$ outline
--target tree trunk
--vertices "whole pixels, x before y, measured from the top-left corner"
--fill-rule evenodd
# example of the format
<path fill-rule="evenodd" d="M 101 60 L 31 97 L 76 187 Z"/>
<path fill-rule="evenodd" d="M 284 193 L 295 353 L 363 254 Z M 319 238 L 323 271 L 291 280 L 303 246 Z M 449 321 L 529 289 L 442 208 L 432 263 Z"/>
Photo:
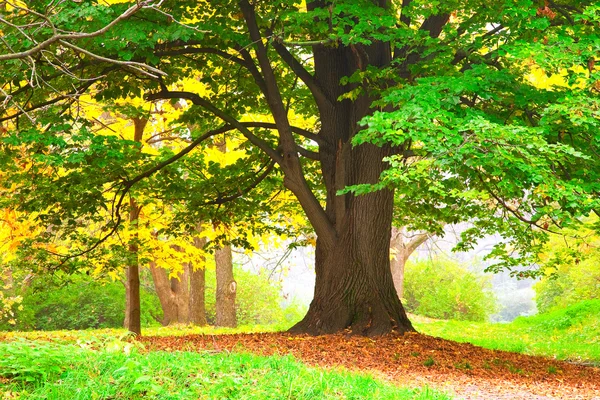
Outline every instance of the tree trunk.
<path fill-rule="evenodd" d="M 155 262 L 151 262 L 150 267 L 155 287 L 163 312 L 163 317 L 161 324 L 164 326 L 177 323 L 189 323 L 189 310 L 188 306 L 189 298 L 189 292 L 184 290 L 189 278 L 189 267 L 184 266 L 184 273 L 177 278 L 169 278 L 169 272 L 163 268 L 157 266 Z"/>
<path fill-rule="evenodd" d="M 190 263 L 190 280 L 189 303 L 189 315 L 190 323 L 201 326 L 207 325 L 206 311 L 205 306 L 205 289 L 206 285 L 205 278 L 205 262 L 204 265 L 195 266 Z M 200 249 L 204 247 L 207 241 L 206 237 L 194 237 L 194 243 L 195 247 Z"/>
<path fill-rule="evenodd" d="M 140 282 L 138 258 L 138 244 L 134 241 L 129 244 L 130 260 L 126 270 L 126 307 L 125 312 L 124 327 L 137 335 L 141 335 L 141 315 L 140 292 Z M 134 199 L 130 199 L 130 206 L 129 221 L 132 229 L 136 229 L 141 207 L 137 205 Z"/>
<path fill-rule="evenodd" d="M 236 327 L 237 325 L 235 300 L 236 296 L 237 284 L 234 279 L 233 273 L 232 252 L 230 246 L 226 246 L 215 251 L 216 275 L 216 318 L 215 325 L 223 327 Z"/>
<path fill-rule="evenodd" d="M 126 271 L 126 307 L 125 312 L 124 327 L 137 335 L 141 335 L 141 315 L 140 292 L 140 279 L 139 272 L 137 235 L 134 235 L 134 239 L 129 245 L 129 249 L 131 260 Z M 138 206 L 134 198 L 130 197 L 129 221 L 131 230 L 137 229 L 138 221 L 140 214 L 141 206 Z M 144 129 L 147 123 L 147 119 L 143 118 L 134 118 L 134 141 L 141 142 L 142 140 Z"/>
<path fill-rule="evenodd" d="M 281 93 L 278 80 L 256 16 L 253 1 L 240 0 L 238 4 L 244 16 L 260 72 L 253 66 L 255 80 L 265 96 L 279 134 L 278 151 L 274 152 L 258 140 L 252 141 L 267 152 L 284 173 L 284 184 L 298 199 L 318 237 L 315 264 L 316 275 L 315 296 L 306 317 L 294 327 L 292 331 L 316 334 L 341 331 L 349 327 L 357 334 L 376 335 L 393 331 L 402 332 L 414 330 L 396 294 L 390 268 L 389 250 L 393 203 L 393 192 L 388 189 L 358 197 L 352 194 L 338 195 L 339 191 L 348 186 L 377 183 L 385 166 L 384 158 L 396 154 L 400 154 L 410 146 L 409 142 L 393 147 L 387 145 L 380 147 L 368 144 L 353 146 L 352 140 L 356 133 L 362 129 L 361 120 L 375 111 L 370 107 L 376 99 L 369 96 L 396 82 L 367 78 L 363 82 L 342 84 L 342 80 L 356 73 L 379 68 L 394 68 L 390 43 L 374 41 L 370 45 L 337 43 L 333 45 L 316 42 L 313 46 L 314 75 L 304 70 L 301 62 L 278 40 L 268 41 L 270 45 L 306 85 L 311 92 L 318 108 L 320 127 L 316 140 L 319 145 L 318 157 L 326 190 L 325 210 L 307 182 Z M 424 21 L 421 29 L 428 31 L 431 37 L 438 37 L 449 15 L 434 15 Z M 332 23 L 326 12 L 331 12 L 331 1 L 314 0 L 306 3 L 308 11 L 319 9 L 324 12 L 314 18 L 323 24 Z M 406 56 L 409 49 L 397 49 L 400 72 L 409 72 L 411 61 Z M 373 5 L 394 12 L 391 0 L 372 0 Z M 409 25 L 410 19 L 404 18 L 403 22 Z"/>
<path fill-rule="evenodd" d="M 388 66 L 391 59 L 390 46 L 385 43 L 375 43 L 370 46 L 337 47 L 318 45 L 314 46 L 315 79 L 331 102 L 318 102 L 321 124 L 320 138 L 325 142 L 318 148 L 327 195 L 325 212 L 328 223 L 334 227 L 335 233 L 322 238 L 318 228 L 324 216 L 313 215 L 305 208 L 318 236 L 315 261 L 316 279 L 314 298 L 304 319 L 292 328 L 292 332 L 304 332 L 312 334 L 323 334 L 337 332 L 351 327 L 353 333 L 370 336 L 396 332 L 401 333 L 414 330 L 408 319 L 394 287 L 390 266 L 390 243 L 393 201 L 393 191 L 385 189 L 374 193 L 356 196 L 352 194 L 338 196 L 336 192 L 350 185 L 376 183 L 385 167 L 383 159 L 398 150 L 387 147 L 378 147 L 368 144 L 353 146 L 350 139 L 361 129 L 358 121 L 372 112 L 370 107 L 373 99 L 361 94 L 356 100 L 338 100 L 340 96 L 357 87 L 339 85 L 341 78 L 369 65 Z M 308 7 L 323 6 L 323 2 L 314 2 Z"/>
<path fill-rule="evenodd" d="M 403 286 L 405 264 L 412 253 L 423 243 L 428 239 L 429 235 L 425 233 L 416 233 L 408 236 L 402 229 L 396 227 L 392 227 L 392 230 L 390 246 L 392 254 L 391 265 L 391 269 L 394 285 L 399 298 L 403 298 Z"/>
<path fill-rule="evenodd" d="M 291 332 L 304 332 L 312 334 L 323 334 L 332 333 L 351 328 L 353 333 L 371 336 L 384 334 L 393 331 L 398 333 L 413 330 L 412 326 L 405 313 L 394 287 L 390 267 L 389 251 L 393 196 L 391 191 L 385 190 L 366 195 L 347 197 L 346 209 L 337 228 L 338 236 L 332 246 L 325 246 L 318 238 L 317 243 L 315 264 L 316 274 L 315 295 L 305 318 L 292 328 Z M 372 152 L 380 149 L 367 149 L 362 145 L 360 151 Z M 355 172 L 365 171 L 365 168 L 357 168 Z"/>

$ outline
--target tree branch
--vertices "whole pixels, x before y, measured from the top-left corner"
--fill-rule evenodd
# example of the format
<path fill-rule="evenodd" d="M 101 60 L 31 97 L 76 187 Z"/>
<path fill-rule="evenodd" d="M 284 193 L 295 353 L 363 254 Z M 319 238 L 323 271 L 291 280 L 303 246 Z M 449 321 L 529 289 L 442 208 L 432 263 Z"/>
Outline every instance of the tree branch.
<path fill-rule="evenodd" d="M 282 59 L 292 70 L 306 85 L 314 96 L 316 103 L 322 106 L 325 105 L 331 106 L 335 103 L 328 97 L 314 78 L 294 56 L 282 43 L 281 39 L 275 38 L 272 42 L 275 49 Z"/>
<path fill-rule="evenodd" d="M 229 196 L 222 197 L 218 197 L 217 199 L 203 203 L 203 205 L 218 205 L 226 203 L 237 199 L 247 194 L 261 183 L 268 176 L 275 166 L 275 162 L 271 161 L 267 166 L 267 168 L 253 181 L 251 185 L 243 189 L 239 189 L 237 193 Z"/>
<path fill-rule="evenodd" d="M 253 134 L 251 131 L 238 120 L 216 107 L 211 103 L 197 94 L 183 91 L 173 91 L 163 90 L 163 91 L 147 95 L 146 100 L 173 99 L 188 99 L 194 104 L 202 107 L 221 119 L 226 123 L 237 129 L 253 144 L 260 148 L 276 162 L 281 165 L 283 160 L 280 154 L 275 151 L 267 142 Z"/>
<path fill-rule="evenodd" d="M 55 43 L 61 40 L 77 40 L 87 38 L 91 38 L 99 36 L 105 33 L 117 24 L 131 16 L 141 9 L 149 7 L 153 0 L 142 0 L 137 2 L 116 18 L 102 28 L 90 33 L 81 32 L 64 34 L 56 34 L 28 50 L 21 52 L 0 55 L 0 61 L 26 58 L 35 54 Z M 31 13 L 31 10 L 24 9 L 26 11 Z"/>

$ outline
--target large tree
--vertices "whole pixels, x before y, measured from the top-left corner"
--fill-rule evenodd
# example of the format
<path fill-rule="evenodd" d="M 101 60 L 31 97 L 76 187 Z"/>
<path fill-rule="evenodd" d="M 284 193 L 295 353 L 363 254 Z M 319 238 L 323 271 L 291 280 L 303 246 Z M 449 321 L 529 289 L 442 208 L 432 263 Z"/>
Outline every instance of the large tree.
<path fill-rule="evenodd" d="M 572 148 L 596 148 L 597 85 L 597 37 L 593 27 L 598 21 L 598 7 L 591 1 L 504 0 L 491 3 L 478 0 L 438 2 L 416 0 L 292 1 L 177 1 L 97 2 L 93 0 L 56 3 L 42 0 L 11 6 L 10 15 L 3 19 L 2 64 L 3 101 L 9 108 L 1 120 L 19 120 L 19 134 L 9 136 L 6 146 L 24 143 L 29 151 L 54 152 L 53 136 L 81 128 L 74 111 L 79 94 L 91 90 L 98 100 L 144 93 L 148 101 L 185 101 L 190 106 L 183 119 L 206 132 L 194 137 L 190 147 L 217 133 L 236 129 L 248 140 L 248 146 L 267 155 L 283 174 L 285 187 L 293 192 L 317 234 L 315 295 L 306 317 L 291 330 L 319 334 L 351 328 L 354 333 L 372 335 L 413 330 L 396 293 L 390 269 L 389 248 L 395 189 L 400 193 L 400 211 L 410 229 L 437 233 L 445 223 L 473 219 L 475 228 L 464 235 L 465 244 L 486 232 L 501 231 L 519 241 L 522 254 L 551 222 L 562 223 L 592 209 L 597 182 L 583 167 L 584 154 Z M 582 87 L 568 86 L 562 95 L 535 87 L 526 77 L 536 63 L 547 71 L 581 76 L 594 99 L 586 105 L 569 95 Z M 136 175 L 115 180 L 121 194 L 178 160 L 188 150 Z M 564 110 L 565 105 L 580 104 L 585 128 L 571 117 L 553 121 L 546 109 Z M 291 113 L 317 117 L 313 130 L 301 129 L 290 124 Z M 198 71 L 205 90 L 198 92 L 179 82 Z M 243 120 L 248 111 L 265 116 L 261 122 Z M 566 140 L 571 131 L 583 134 L 570 141 Z M 557 66 L 544 64 L 553 53 Z M 584 65 L 586 69 L 573 72 L 573 65 Z M 534 50 L 547 59 L 535 58 Z M 47 115 L 37 117 L 42 108 Z"/>

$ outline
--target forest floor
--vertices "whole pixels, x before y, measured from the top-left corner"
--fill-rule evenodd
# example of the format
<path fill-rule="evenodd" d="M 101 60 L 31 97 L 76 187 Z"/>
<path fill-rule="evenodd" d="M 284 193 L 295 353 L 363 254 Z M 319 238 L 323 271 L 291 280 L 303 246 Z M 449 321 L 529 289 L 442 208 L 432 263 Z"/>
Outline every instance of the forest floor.
<path fill-rule="evenodd" d="M 345 334 L 326 335 L 317 337 L 284 333 L 253 333 L 243 334 L 164 336 L 147 336 L 140 338 L 147 350 L 214 352 L 245 352 L 263 355 L 291 355 L 309 365 L 333 368 L 339 367 L 354 371 L 367 372 L 401 386 L 425 386 L 445 392 L 457 398 L 472 399 L 600 399 L 600 368 L 564 362 L 547 358 L 482 348 L 466 343 L 459 343 L 416 333 L 369 338 Z"/>

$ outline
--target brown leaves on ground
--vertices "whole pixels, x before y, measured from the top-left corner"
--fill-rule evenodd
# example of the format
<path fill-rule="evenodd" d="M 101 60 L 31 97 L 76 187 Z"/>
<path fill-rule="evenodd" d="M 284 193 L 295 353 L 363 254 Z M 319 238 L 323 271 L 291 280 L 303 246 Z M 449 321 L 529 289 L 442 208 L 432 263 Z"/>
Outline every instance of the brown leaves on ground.
<path fill-rule="evenodd" d="M 323 367 L 343 367 L 355 371 L 369 372 L 402 386 L 429 386 L 466 399 L 600 399 L 600 368 L 582 366 L 545 358 L 485 349 L 466 343 L 459 343 L 415 333 L 408 333 L 402 336 L 392 335 L 376 338 L 370 338 L 341 334 L 320 336 L 296 335 L 285 333 L 262 333 L 257 334 L 205 335 L 193 335 L 174 337 L 144 337 L 140 339 L 151 350 L 165 350 L 249 352 L 262 355 L 281 355 L 290 354 L 308 364 Z"/>

